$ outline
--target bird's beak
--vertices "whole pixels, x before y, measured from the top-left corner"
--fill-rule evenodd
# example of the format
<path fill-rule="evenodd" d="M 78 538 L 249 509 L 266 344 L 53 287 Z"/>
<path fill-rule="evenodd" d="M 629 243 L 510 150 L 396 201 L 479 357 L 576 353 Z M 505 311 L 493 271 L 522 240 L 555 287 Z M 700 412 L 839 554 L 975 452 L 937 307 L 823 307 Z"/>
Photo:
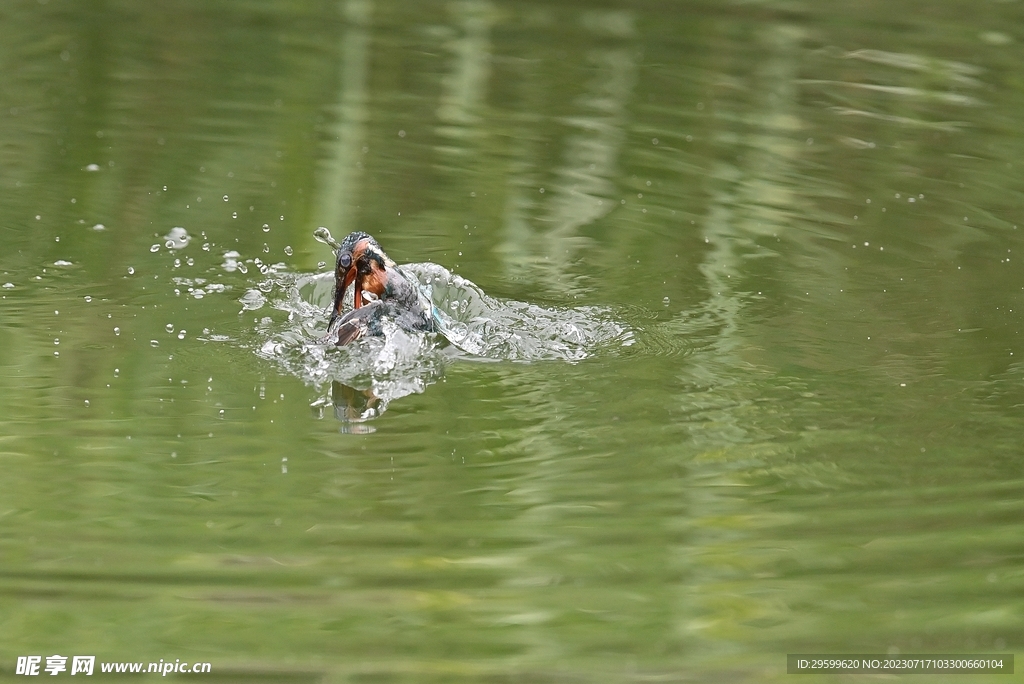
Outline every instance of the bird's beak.
<path fill-rule="evenodd" d="M 357 272 L 354 262 L 344 274 L 340 283 L 336 280 L 336 289 L 332 312 L 328 325 L 330 331 L 337 319 L 342 316 L 342 311 L 345 294 L 350 284 L 355 280 Z M 358 309 L 359 303 L 360 289 L 357 283 L 355 295 L 354 304 Z"/>
<path fill-rule="evenodd" d="M 362 306 L 362 291 L 361 282 L 357 280 L 355 284 L 353 299 L 353 306 L 356 310 Z"/>

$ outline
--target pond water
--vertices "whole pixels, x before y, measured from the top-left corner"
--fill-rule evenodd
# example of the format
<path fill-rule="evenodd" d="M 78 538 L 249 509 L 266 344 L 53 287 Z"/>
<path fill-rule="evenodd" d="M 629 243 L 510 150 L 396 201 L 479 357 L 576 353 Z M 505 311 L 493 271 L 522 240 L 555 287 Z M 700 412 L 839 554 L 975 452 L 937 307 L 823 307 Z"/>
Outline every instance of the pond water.
<path fill-rule="evenodd" d="M 1024 38 L 1021 3 L 739 1 L 555 3 L 473 0 L 443 3 L 181 0 L 164 3 L 19 1 L 0 9 L 0 466 L 0 676 L 13 678 L 18 655 L 95 655 L 98 661 L 209 661 L 219 681 L 360 682 L 759 682 L 785 679 L 787 653 L 1008 653 L 1024 644 L 1024 203 Z M 424 344 L 375 375 L 358 364 L 381 349 L 326 350 L 311 343 L 325 327 L 333 255 L 312 236 L 317 226 L 371 232 L 395 260 L 444 279 L 449 314 L 477 323 L 488 352 Z"/>

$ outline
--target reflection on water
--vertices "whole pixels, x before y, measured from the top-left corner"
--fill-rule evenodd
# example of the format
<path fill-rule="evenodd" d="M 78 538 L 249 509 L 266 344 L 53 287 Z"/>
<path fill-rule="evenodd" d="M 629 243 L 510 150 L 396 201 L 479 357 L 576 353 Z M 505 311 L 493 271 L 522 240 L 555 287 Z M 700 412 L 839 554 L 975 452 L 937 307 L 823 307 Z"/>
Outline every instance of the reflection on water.
<path fill-rule="evenodd" d="M 367 83 L 368 55 L 370 44 L 369 24 L 372 17 L 373 4 L 368 0 L 348 0 L 342 4 L 346 25 L 340 41 L 341 50 L 340 83 L 337 89 L 338 101 L 329 112 L 333 120 L 326 128 L 327 140 L 323 146 L 326 153 L 319 176 L 320 186 L 317 225 L 333 226 L 339 234 L 344 235 L 355 229 L 355 220 L 358 216 L 358 191 L 361 179 L 362 160 L 367 141 L 366 124 L 369 117 Z"/>
<path fill-rule="evenodd" d="M 564 148 L 562 161 L 551 171 L 551 183 L 538 182 L 532 175 L 513 186 L 503 219 L 505 238 L 499 247 L 507 271 L 529 279 L 545 289 L 568 294 L 578 293 L 581 288 L 564 277 L 587 239 L 579 234 L 579 228 L 592 224 L 612 211 L 616 204 L 614 178 L 619 172 L 617 165 L 620 149 L 625 139 L 626 107 L 630 98 L 635 78 L 634 48 L 618 47 L 614 49 L 593 50 L 587 53 L 585 70 L 591 73 L 585 92 L 574 99 L 572 113 L 563 117 L 560 122 L 569 132 L 561 142 Z M 580 18 L 588 33 L 626 45 L 635 36 L 633 16 L 628 11 L 586 12 Z M 534 229 L 523 213 L 538 209 L 543 206 Z M 525 199 L 536 193 L 544 194 L 544 203 Z"/>
<path fill-rule="evenodd" d="M 358 424 L 375 417 L 379 416 L 384 408 L 380 397 L 375 394 L 372 389 L 359 390 L 337 381 L 333 381 L 331 385 L 331 396 L 336 418 L 346 426 L 346 430 L 355 433 L 366 434 L 374 430 L 369 426 L 362 426 Z M 314 401 L 314 407 L 318 407 L 319 403 Z"/>
<path fill-rule="evenodd" d="M 224 679 L 348 681 L 762 681 L 783 676 L 786 652 L 1010 652 L 1024 643 L 1020 604 L 1021 472 L 1020 223 L 1020 3 L 902 5 L 756 2 L 590 8 L 492 0 L 430 4 L 353 0 L 328 5 L 175 2 L 172 8 L 112 1 L 98 7 L 50 2 L 10 6 L 0 24 L 0 235 L 0 309 L 0 521 L 0 679 L 19 655 L 95 653 L 100 660 L 209 660 Z M 390 332 L 343 349 L 320 346 L 333 282 L 312 228 L 371 231 L 427 288 L 446 321 L 441 336 Z"/>
<path fill-rule="evenodd" d="M 481 137 L 482 111 L 485 102 L 487 82 L 490 75 L 489 65 L 490 53 L 489 31 L 495 20 L 495 9 L 488 1 L 466 0 L 461 2 L 451 3 L 449 7 L 451 15 L 458 23 L 457 34 L 444 39 L 445 47 L 453 55 L 452 70 L 441 79 L 442 92 L 436 114 L 441 124 L 434 129 L 440 137 L 451 139 L 452 144 L 440 145 L 436 148 L 441 152 L 463 154 L 468 151 L 464 146 L 472 144 L 472 139 Z"/>

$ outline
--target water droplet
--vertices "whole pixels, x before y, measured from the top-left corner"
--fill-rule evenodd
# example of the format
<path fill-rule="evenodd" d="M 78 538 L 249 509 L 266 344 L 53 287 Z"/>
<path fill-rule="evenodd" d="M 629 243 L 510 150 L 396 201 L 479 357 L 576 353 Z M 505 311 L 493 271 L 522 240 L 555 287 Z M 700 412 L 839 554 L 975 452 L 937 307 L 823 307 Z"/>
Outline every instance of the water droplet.
<path fill-rule="evenodd" d="M 168 323 L 165 327 L 166 331 L 169 333 L 173 333 L 174 331 L 174 325 L 170 323 Z"/>
<path fill-rule="evenodd" d="M 181 340 L 185 339 L 186 334 L 186 330 L 182 329 L 183 330 L 180 330 L 177 336 L 179 340 Z"/>
<path fill-rule="evenodd" d="M 60 343 L 59 338 L 55 338 L 54 341 L 54 345 L 59 345 Z"/>
<path fill-rule="evenodd" d="M 662 301 L 665 306 L 668 306 L 670 303 L 670 298 L 666 296 L 667 297 L 664 297 Z"/>
<path fill-rule="evenodd" d="M 97 223 L 99 224 L 96 224 L 91 228 L 95 231 L 101 231 L 105 230 L 105 226 L 102 224 Z"/>
<path fill-rule="evenodd" d="M 222 200 L 226 202 L 229 201 L 229 197 L 228 195 L 224 195 Z"/>
<path fill-rule="evenodd" d="M 153 244 L 150 248 L 150 252 L 154 253 L 159 251 L 161 245 L 157 244 Z"/>
<path fill-rule="evenodd" d="M 159 347 L 159 343 L 158 340 L 154 340 L 156 339 L 150 341 L 151 347 L 155 347 L 153 348 Z"/>
<path fill-rule="evenodd" d="M 262 227 L 263 231 L 264 232 L 268 232 L 270 231 L 270 227 L 269 224 L 264 223 Z"/>
<path fill-rule="evenodd" d="M 128 269 L 127 271 L 129 275 L 134 275 L 135 271 L 136 270 L 132 267 L 128 267 Z"/>
<path fill-rule="evenodd" d="M 285 246 L 284 249 L 284 253 L 289 256 L 293 255 L 293 250 L 291 246 Z"/>
<path fill-rule="evenodd" d="M 119 336 L 120 335 L 120 331 L 119 327 L 114 327 L 113 330 L 114 334 Z"/>
<path fill-rule="evenodd" d="M 232 217 L 233 219 L 237 219 L 237 212 L 232 212 Z"/>
<path fill-rule="evenodd" d="M 88 295 L 84 297 L 84 301 L 87 302 L 87 303 L 92 301 L 92 300 L 91 296 L 88 296 Z"/>
<path fill-rule="evenodd" d="M 169 249 L 181 249 L 187 246 L 191 239 L 191 237 L 185 228 L 177 226 L 171 229 L 168 234 L 164 236 L 165 241 L 165 246 Z"/>

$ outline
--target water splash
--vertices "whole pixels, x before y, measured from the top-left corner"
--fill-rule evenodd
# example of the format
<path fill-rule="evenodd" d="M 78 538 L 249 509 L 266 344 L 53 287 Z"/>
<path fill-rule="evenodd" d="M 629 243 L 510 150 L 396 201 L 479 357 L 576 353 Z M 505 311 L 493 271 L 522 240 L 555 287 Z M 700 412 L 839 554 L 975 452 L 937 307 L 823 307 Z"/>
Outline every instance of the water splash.
<path fill-rule="evenodd" d="M 434 263 L 407 264 L 403 269 L 416 277 L 435 306 L 435 315 L 442 333 L 449 341 L 468 355 L 499 360 L 524 361 L 556 360 L 578 362 L 590 356 L 605 345 L 629 346 L 633 341 L 632 334 L 624 324 L 615 321 L 608 310 L 597 307 L 549 308 L 512 300 L 498 300 L 487 295 L 474 283 Z"/>
<path fill-rule="evenodd" d="M 319 413 L 333 404 L 337 416 L 346 423 L 361 422 L 380 416 L 392 400 L 423 391 L 442 376 L 446 365 L 457 360 L 556 361 L 576 363 L 606 348 L 632 345 L 633 333 L 625 324 L 616 321 L 610 311 L 596 307 L 552 308 L 489 297 L 476 284 L 433 263 L 406 264 L 400 268 L 418 280 L 425 295 L 432 299 L 439 333 L 410 333 L 385 320 L 383 337 L 367 337 L 341 348 L 321 343 L 333 297 L 334 274 L 294 274 L 272 269 L 265 280 L 239 298 L 246 312 L 268 307 L 288 314 L 281 322 L 265 316 L 256 327 L 256 352 L 323 393 L 312 405 Z"/>

